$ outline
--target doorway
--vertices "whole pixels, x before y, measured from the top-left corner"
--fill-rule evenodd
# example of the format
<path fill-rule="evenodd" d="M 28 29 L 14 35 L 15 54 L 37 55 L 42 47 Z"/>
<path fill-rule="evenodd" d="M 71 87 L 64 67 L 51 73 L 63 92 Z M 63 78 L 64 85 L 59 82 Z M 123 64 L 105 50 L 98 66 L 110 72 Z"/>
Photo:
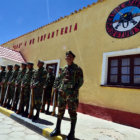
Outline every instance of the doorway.
<path fill-rule="evenodd" d="M 47 70 L 49 66 L 53 67 L 53 75 L 54 73 L 55 77 L 58 77 L 60 64 L 60 60 L 48 60 L 50 61 L 45 61 L 45 65 L 46 63 L 45 67 L 47 67 Z"/>

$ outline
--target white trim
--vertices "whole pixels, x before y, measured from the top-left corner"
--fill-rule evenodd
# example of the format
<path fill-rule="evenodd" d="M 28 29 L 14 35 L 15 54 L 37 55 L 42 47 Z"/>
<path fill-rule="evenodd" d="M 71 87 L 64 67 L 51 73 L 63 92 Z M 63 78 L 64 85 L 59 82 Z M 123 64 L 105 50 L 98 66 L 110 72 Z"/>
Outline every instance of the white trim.
<path fill-rule="evenodd" d="M 103 53 L 103 57 L 102 70 L 101 85 L 106 85 L 107 84 L 107 80 L 108 66 L 108 58 L 111 57 L 120 56 L 129 55 L 140 54 L 140 48 L 134 48 L 136 49 L 131 49 L 127 50 L 117 51 L 111 52 Z"/>
<path fill-rule="evenodd" d="M 60 65 L 60 59 L 56 59 L 58 60 L 52 60 L 44 61 L 45 64 L 57 63 L 58 64 L 56 72 L 56 77 L 58 77 Z"/>

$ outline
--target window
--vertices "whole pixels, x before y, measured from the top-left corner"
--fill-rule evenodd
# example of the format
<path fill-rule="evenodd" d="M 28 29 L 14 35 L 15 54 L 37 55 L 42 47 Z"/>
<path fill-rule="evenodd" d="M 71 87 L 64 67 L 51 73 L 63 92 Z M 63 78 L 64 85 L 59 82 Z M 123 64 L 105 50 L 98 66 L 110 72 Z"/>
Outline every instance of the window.
<path fill-rule="evenodd" d="M 109 57 L 108 60 L 108 73 L 107 84 L 112 85 L 117 85 L 134 86 L 139 86 L 140 84 L 140 55 L 128 55 L 126 56 Z"/>

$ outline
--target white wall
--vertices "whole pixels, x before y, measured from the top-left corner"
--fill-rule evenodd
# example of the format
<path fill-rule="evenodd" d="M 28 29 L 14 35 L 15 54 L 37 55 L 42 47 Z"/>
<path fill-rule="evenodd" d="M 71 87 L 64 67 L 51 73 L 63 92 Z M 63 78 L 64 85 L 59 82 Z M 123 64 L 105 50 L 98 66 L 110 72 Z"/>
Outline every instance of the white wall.
<path fill-rule="evenodd" d="M 2 65 L 6 66 L 10 64 L 11 65 L 19 64 L 20 66 L 20 63 L 15 61 L 9 60 L 4 58 L 0 58 L 0 65 Z"/>

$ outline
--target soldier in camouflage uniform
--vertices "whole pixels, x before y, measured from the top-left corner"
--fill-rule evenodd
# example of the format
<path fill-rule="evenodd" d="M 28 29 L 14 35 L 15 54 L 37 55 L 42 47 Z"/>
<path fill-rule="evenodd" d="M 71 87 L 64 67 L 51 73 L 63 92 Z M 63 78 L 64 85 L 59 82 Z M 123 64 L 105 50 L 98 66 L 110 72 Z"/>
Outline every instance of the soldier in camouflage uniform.
<path fill-rule="evenodd" d="M 15 88 L 15 82 L 19 72 L 20 66 L 17 64 L 15 64 L 14 69 L 14 71 L 12 75 L 9 79 L 8 83 L 9 87 L 10 85 L 9 90 L 6 98 L 6 102 L 5 102 L 7 105 L 6 104 L 7 108 L 11 108 L 11 104 L 13 101 L 14 94 Z"/>
<path fill-rule="evenodd" d="M 3 103 L 4 103 L 5 94 L 7 86 L 7 84 L 9 80 L 9 79 L 12 75 L 13 71 L 13 66 L 12 65 L 8 65 L 7 67 L 7 71 L 4 79 L 2 80 L 1 85 L 1 86 L 3 90 L 1 94 L 2 94 L 1 98 L 2 96 L 1 101 L 1 105 L 5 106 L 4 105 Z"/>
<path fill-rule="evenodd" d="M 21 90 L 20 97 L 19 108 L 16 113 L 19 114 L 21 114 L 26 117 L 28 116 L 29 103 L 30 93 L 30 86 L 33 74 L 34 74 L 34 70 L 33 66 L 34 64 L 30 62 L 28 62 L 27 65 L 28 70 L 26 71 L 25 76 L 24 76 L 22 81 L 21 84 Z M 24 107 L 26 107 L 26 109 L 24 112 Z"/>
<path fill-rule="evenodd" d="M 2 82 L 5 77 L 6 72 L 5 69 L 6 67 L 5 66 L 1 66 L 0 79 L 0 86 L 1 84 L 0 89 L 0 103 L 1 101 L 2 89 Z"/>
<path fill-rule="evenodd" d="M 26 68 L 27 64 L 26 63 L 22 63 L 21 65 L 21 69 L 23 70 L 19 71 L 19 73 L 16 79 L 15 84 L 15 90 L 14 95 L 13 102 L 11 110 L 16 110 L 17 108 L 17 106 L 20 94 L 21 84 L 21 83 L 26 72 Z"/>
<path fill-rule="evenodd" d="M 56 89 L 54 90 L 53 90 L 53 94 L 52 99 L 54 103 L 53 104 L 53 111 L 51 115 L 54 116 L 55 115 L 55 111 L 57 104 L 58 100 L 58 96 L 59 88 L 61 81 L 61 77 L 60 76 L 62 72 L 62 68 L 59 69 L 59 74 L 57 78 L 55 80 L 53 85 L 53 89 Z"/>
<path fill-rule="evenodd" d="M 44 112 L 45 108 L 46 101 L 48 103 L 47 110 L 45 112 L 47 115 L 49 113 L 49 109 L 51 101 L 51 97 L 52 89 L 54 83 L 55 77 L 53 73 L 53 67 L 49 66 L 48 69 L 47 75 L 45 83 L 46 84 L 42 87 L 45 89 L 42 97 L 43 100 L 41 112 Z"/>
<path fill-rule="evenodd" d="M 83 73 L 81 68 L 77 65 L 73 63 L 75 56 L 71 51 L 67 51 L 69 52 L 66 52 L 66 58 L 67 64 L 63 69 L 63 70 L 60 76 L 61 77 L 61 81 L 59 89 L 59 97 L 58 114 L 58 118 L 57 122 L 56 127 L 52 133 L 50 135 L 51 137 L 56 136 L 60 134 L 60 131 L 61 121 L 64 115 L 65 110 L 66 106 L 67 103 L 68 105 L 68 110 L 71 120 L 71 129 L 69 135 L 67 136 L 67 140 L 74 140 L 75 138 L 75 129 L 77 118 L 77 112 L 76 112 L 78 107 L 79 99 L 79 88 L 82 86 L 83 82 Z"/>
<path fill-rule="evenodd" d="M 44 85 L 47 73 L 43 66 L 44 64 L 44 62 L 39 60 L 38 63 L 38 65 L 37 65 L 39 69 L 35 71 L 34 75 L 33 76 L 31 84 L 31 88 L 33 89 L 34 93 L 34 109 L 38 110 L 37 111 L 36 115 L 32 118 L 32 121 L 34 121 L 38 119 L 39 119 L 39 114 L 41 107 L 42 103 L 41 102 L 43 90 L 43 85 Z"/>

